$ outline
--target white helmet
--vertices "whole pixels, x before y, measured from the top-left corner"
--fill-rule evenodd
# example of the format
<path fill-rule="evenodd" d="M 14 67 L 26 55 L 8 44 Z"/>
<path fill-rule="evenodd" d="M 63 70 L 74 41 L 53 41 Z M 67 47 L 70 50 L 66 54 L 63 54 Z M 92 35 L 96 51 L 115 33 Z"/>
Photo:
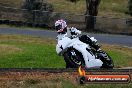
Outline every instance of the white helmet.
<path fill-rule="evenodd" d="M 65 33 L 67 29 L 66 30 L 67 26 L 67 25 L 65 21 L 61 19 L 62 20 L 57 20 L 55 23 L 55 29 L 56 29 L 58 33 Z"/>

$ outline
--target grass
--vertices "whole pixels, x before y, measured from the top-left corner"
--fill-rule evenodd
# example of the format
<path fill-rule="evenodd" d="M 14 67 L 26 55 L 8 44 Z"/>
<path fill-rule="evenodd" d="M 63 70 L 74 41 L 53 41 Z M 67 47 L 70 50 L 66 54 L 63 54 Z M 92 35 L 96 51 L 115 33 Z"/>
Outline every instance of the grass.
<path fill-rule="evenodd" d="M 101 2 L 99 8 L 99 14 L 97 15 L 101 16 L 105 16 L 118 17 L 130 17 L 130 16 L 124 13 L 128 11 L 127 5 L 128 7 L 128 0 L 101 0 Z M 55 9 L 55 11 L 72 13 L 77 14 L 85 14 L 86 10 L 86 0 L 81 0 L 76 3 L 71 3 L 65 0 L 49 0 L 48 2 L 52 4 L 53 3 L 54 3 L 53 5 Z"/>
<path fill-rule="evenodd" d="M 118 67 L 132 66 L 132 59 L 131 61 L 132 55 L 132 48 L 126 48 L 121 46 L 113 45 L 109 45 L 105 44 L 101 47 L 106 51 L 107 51 L 110 56 L 114 59 L 115 66 Z"/>
<path fill-rule="evenodd" d="M 124 13 L 128 11 L 127 5 L 128 7 L 128 0 L 108 0 L 110 1 L 106 0 L 101 0 L 101 2 L 99 10 L 99 15 L 113 16 L 118 17 L 124 17 L 128 16 L 128 15 Z"/>
<path fill-rule="evenodd" d="M 2 3 L 6 6 L 14 7 L 19 8 L 21 8 L 22 3 L 23 5 L 23 0 L 0 0 L 0 3 Z"/>
<path fill-rule="evenodd" d="M 80 14 L 81 13 L 82 14 L 83 13 L 84 15 L 85 11 L 86 7 L 85 9 L 86 5 L 85 7 L 85 0 L 81 0 L 75 4 L 76 3 L 72 3 L 68 1 L 64 0 L 49 0 L 48 2 L 52 4 L 53 3 L 55 4 L 53 4 L 55 11 L 59 12 L 57 11 L 62 12 L 73 13 Z"/>
<path fill-rule="evenodd" d="M 42 38 L 29 36 L 11 35 L 0 35 L 0 68 L 34 68 L 32 67 L 39 68 L 63 68 L 66 66 L 62 57 L 57 55 L 55 51 L 55 48 L 56 42 L 54 41 L 55 40 Z M 42 77 L 47 79 L 40 80 L 34 77 L 25 78 L 22 80 L 11 80 L 1 81 L 0 83 L 0 87 L 3 88 L 47 88 L 111 88 L 115 87 L 120 88 L 130 88 L 132 87 L 132 83 L 128 84 L 90 84 L 80 85 L 76 82 L 75 78 L 71 75 L 71 73 L 60 75 L 53 74 L 51 73 L 52 74 L 47 74 L 46 77 Z M 113 59 L 115 63 L 115 66 L 121 66 L 119 67 L 126 66 L 132 66 L 132 60 L 131 62 L 132 54 L 132 49 L 130 48 L 123 47 L 119 46 L 104 44 L 103 43 L 102 47 L 104 50 L 108 52 Z M 69 76 L 70 74 L 70 78 Z"/>
<path fill-rule="evenodd" d="M 128 10 L 127 6 L 128 4 L 128 0 L 101 0 L 101 2 L 99 8 L 99 16 L 105 16 L 120 17 L 130 17 L 129 15 L 125 14 Z M 76 3 L 72 3 L 66 0 L 49 0 L 46 2 L 53 4 L 54 8 L 54 11 L 59 12 L 64 12 L 78 14 L 85 14 L 86 8 L 86 0 L 81 0 Z M 5 3 L 8 5 L 6 6 L 16 7 L 20 8 L 22 5 L 22 1 L 24 0 L 0 0 L 1 3 Z"/>
<path fill-rule="evenodd" d="M 57 55 L 56 52 L 55 47 L 56 43 L 54 40 L 50 39 L 41 38 L 37 37 L 26 36 L 14 35 L 0 35 L 0 68 L 63 68 L 65 67 L 65 63 L 62 57 Z M 119 46 L 110 45 L 104 44 L 102 47 L 104 50 L 108 52 L 113 59 L 115 64 L 115 67 L 121 67 L 132 66 L 132 60 L 131 62 L 132 54 L 132 50 L 131 48 L 127 48 Z"/>
<path fill-rule="evenodd" d="M 55 47 L 55 43 L 53 43 L 53 41 L 49 39 L 49 40 L 38 38 L 34 38 L 27 36 L 25 37 L 21 36 L 5 35 L 0 35 L 0 48 L 2 51 L 0 52 L 5 52 L 0 54 L 0 67 L 3 68 L 16 68 L 14 67 L 23 68 L 34 68 L 32 67 L 41 68 L 49 68 L 64 67 L 65 65 L 65 64 L 62 58 L 57 55 L 56 56 Z"/>
<path fill-rule="evenodd" d="M 41 87 L 52 88 L 114 88 L 112 87 L 119 88 L 131 88 L 132 86 L 132 84 L 89 84 L 81 85 L 72 83 L 70 80 L 66 80 L 60 79 L 62 80 L 59 79 L 58 81 L 54 80 L 50 81 L 41 82 L 37 84 L 32 85 L 28 84 L 24 86 L 26 86 L 30 87 L 29 86 L 32 88 L 32 87 L 37 88 Z M 37 87 L 34 87 L 35 86 Z"/>

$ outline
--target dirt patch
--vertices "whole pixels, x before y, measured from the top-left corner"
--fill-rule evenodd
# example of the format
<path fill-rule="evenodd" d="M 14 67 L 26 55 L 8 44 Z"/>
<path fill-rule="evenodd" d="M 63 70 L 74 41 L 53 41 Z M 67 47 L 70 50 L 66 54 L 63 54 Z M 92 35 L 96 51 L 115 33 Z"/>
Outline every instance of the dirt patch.
<path fill-rule="evenodd" d="M 29 85 L 30 87 L 31 88 L 33 87 L 30 86 L 34 86 L 33 88 L 39 88 L 37 87 L 42 88 L 54 88 L 52 87 L 58 88 L 62 88 L 62 84 L 63 82 L 67 82 L 67 80 L 73 83 L 74 84 L 78 84 L 76 83 L 77 73 L 67 72 L 57 73 L 41 72 L 0 72 L 0 88 L 28 88 Z"/>
<path fill-rule="evenodd" d="M 77 86 L 78 85 L 78 81 L 77 79 L 79 76 L 78 72 L 58 72 L 52 73 L 54 72 L 48 72 L 34 71 L 32 72 L 0 72 L 0 88 L 28 88 L 30 85 L 30 88 L 39 88 L 37 87 L 42 88 L 54 88 L 52 87 L 58 88 L 62 88 L 62 85 L 66 83 L 67 85 L 69 84 Z M 116 72 L 112 71 L 114 72 L 87 72 L 87 74 L 130 74 L 132 79 L 132 72 Z"/>

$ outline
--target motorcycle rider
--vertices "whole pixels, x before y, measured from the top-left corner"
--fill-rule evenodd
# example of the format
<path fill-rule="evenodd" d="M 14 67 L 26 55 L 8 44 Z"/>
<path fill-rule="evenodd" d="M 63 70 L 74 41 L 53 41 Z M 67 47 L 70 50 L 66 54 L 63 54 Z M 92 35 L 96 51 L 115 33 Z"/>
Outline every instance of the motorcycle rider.
<path fill-rule="evenodd" d="M 81 35 L 80 37 L 76 35 L 80 35 L 81 33 L 82 32 L 73 27 L 67 27 L 67 25 L 65 21 L 61 19 L 62 20 L 57 20 L 55 23 L 55 29 L 56 29 L 58 34 L 57 39 L 58 39 L 58 43 L 56 47 L 56 50 L 58 54 L 62 54 L 66 55 L 62 52 L 63 53 L 59 52 L 62 51 L 66 43 L 67 45 L 70 41 L 71 43 L 72 38 L 74 41 L 74 37 L 76 39 L 77 37 L 80 41 L 81 42 L 87 44 L 88 44 L 89 47 L 85 48 L 84 47 L 76 48 L 83 56 L 83 57 L 85 64 L 84 64 L 86 68 L 95 68 L 93 67 L 97 68 L 96 67 L 113 68 L 114 64 L 113 66 L 113 61 L 111 59 L 107 54 L 108 53 L 106 53 L 99 48 L 101 47 L 97 44 L 97 40 L 95 39 L 93 38 L 95 37 L 90 37 L 87 35 Z M 66 57 L 66 59 L 64 56 L 64 59 L 66 63 L 66 68 L 69 68 L 73 67 L 69 65 L 69 60 L 67 59 L 70 59 Z M 75 55 L 77 53 L 72 52 L 74 53 L 71 52 L 71 54 Z M 72 64 L 71 62 L 70 64 Z M 64 44 L 61 44 L 62 43 Z M 58 45 L 59 44 L 61 45 Z M 87 53 L 88 52 L 90 53 Z"/>
<path fill-rule="evenodd" d="M 79 34 L 81 34 L 81 31 L 76 29 L 77 28 L 71 27 L 67 27 L 67 24 L 64 20 L 60 19 L 62 20 L 57 20 L 55 23 L 55 29 L 56 29 L 58 34 L 59 34 L 57 37 L 57 39 L 63 38 L 60 36 L 65 36 L 75 38 L 73 37 Z M 93 48 L 97 50 L 99 50 L 100 46 L 96 43 L 98 41 L 92 37 L 91 39 L 88 35 L 81 35 L 79 38 L 79 40 L 87 44 L 88 44 Z"/>

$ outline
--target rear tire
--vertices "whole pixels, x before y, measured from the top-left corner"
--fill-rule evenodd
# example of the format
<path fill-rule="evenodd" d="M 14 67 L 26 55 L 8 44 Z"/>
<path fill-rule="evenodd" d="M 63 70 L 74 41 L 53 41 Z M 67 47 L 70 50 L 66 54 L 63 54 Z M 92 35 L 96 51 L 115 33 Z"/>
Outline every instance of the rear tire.
<path fill-rule="evenodd" d="M 109 69 L 107 68 L 113 69 L 114 65 L 114 63 L 111 57 L 105 52 L 101 50 L 101 52 L 100 50 L 97 54 L 97 56 L 103 63 L 104 64 L 100 67 L 102 68 L 106 68 Z"/>

